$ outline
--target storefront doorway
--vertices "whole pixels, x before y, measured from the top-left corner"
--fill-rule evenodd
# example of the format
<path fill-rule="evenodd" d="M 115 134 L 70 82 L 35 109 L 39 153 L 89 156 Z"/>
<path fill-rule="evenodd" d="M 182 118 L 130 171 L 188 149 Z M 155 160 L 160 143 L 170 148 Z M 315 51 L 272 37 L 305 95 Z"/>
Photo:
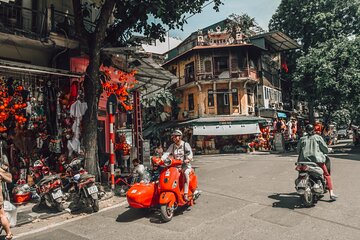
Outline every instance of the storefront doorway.
<path fill-rule="evenodd" d="M 220 115 L 226 115 L 230 114 L 229 96 L 228 90 L 226 89 L 219 89 L 217 92 L 217 114 Z"/>

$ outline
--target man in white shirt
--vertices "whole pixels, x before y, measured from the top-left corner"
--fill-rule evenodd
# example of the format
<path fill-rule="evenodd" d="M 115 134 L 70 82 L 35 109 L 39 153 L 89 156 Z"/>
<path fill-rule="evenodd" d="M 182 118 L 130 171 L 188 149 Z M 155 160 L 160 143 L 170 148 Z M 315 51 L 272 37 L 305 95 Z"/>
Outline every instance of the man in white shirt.
<path fill-rule="evenodd" d="M 182 168 L 186 180 L 184 184 L 184 201 L 188 201 L 189 178 L 189 177 L 191 170 L 191 166 L 190 161 L 192 161 L 193 157 L 193 155 L 191 147 L 189 143 L 183 141 L 182 138 L 182 132 L 179 130 L 175 130 L 172 134 L 172 139 L 174 143 L 172 143 L 169 147 L 166 152 L 172 154 L 175 159 L 180 159 L 183 161 Z"/>

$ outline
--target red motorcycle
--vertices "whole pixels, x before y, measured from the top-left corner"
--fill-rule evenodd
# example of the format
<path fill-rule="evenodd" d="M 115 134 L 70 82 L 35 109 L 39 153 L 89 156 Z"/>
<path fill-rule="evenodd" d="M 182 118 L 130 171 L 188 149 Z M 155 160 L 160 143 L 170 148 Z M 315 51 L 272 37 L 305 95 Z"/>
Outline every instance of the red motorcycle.
<path fill-rule="evenodd" d="M 55 208 L 60 212 L 64 210 L 64 204 L 65 197 L 62 190 L 62 183 L 59 175 L 55 174 L 51 174 L 49 168 L 46 164 L 46 159 L 42 159 L 35 161 L 33 167 L 30 168 L 31 173 L 33 178 L 36 183 L 36 190 L 40 197 L 40 204 L 44 203 L 47 206 L 51 208 Z"/>
<path fill-rule="evenodd" d="M 167 155 L 164 161 L 158 157 L 153 157 L 152 162 L 158 162 L 158 165 L 162 167 L 161 173 L 158 181 L 149 183 L 138 183 L 133 185 L 127 192 L 127 200 L 130 206 L 134 208 L 148 208 L 157 206 L 160 210 L 160 214 L 163 221 L 167 222 L 171 220 L 174 214 L 174 211 L 180 207 L 185 207 L 192 206 L 200 194 L 197 190 L 197 178 L 193 169 L 191 172 L 189 184 L 188 201 L 184 201 L 184 186 L 185 178 L 183 173 L 179 167 L 182 165 L 182 160 L 179 160 L 171 158 Z"/>

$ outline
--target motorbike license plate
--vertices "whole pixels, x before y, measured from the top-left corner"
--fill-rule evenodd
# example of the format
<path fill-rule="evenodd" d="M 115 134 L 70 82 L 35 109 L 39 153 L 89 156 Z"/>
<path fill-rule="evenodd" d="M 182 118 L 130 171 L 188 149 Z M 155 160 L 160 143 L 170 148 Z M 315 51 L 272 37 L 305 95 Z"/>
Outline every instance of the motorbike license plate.
<path fill-rule="evenodd" d="M 53 198 L 53 199 L 57 199 L 63 196 L 63 193 L 61 189 L 60 189 L 56 191 L 51 193 Z"/>
<path fill-rule="evenodd" d="M 307 185 L 307 180 L 305 179 L 301 179 L 297 186 L 299 188 L 305 188 Z"/>
<path fill-rule="evenodd" d="M 97 186 L 93 185 L 95 186 L 88 187 L 87 190 L 89 194 L 93 194 L 98 192 Z"/>

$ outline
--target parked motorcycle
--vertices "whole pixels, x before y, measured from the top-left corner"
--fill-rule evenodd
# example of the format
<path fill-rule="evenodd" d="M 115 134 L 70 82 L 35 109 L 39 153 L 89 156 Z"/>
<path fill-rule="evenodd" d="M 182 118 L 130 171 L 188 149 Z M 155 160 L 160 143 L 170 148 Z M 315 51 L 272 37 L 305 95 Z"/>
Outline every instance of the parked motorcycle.
<path fill-rule="evenodd" d="M 295 181 L 295 187 L 297 192 L 300 196 L 302 202 L 306 207 L 310 207 L 314 205 L 318 200 L 318 199 L 322 198 L 324 194 L 327 190 L 326 189 L 326 180 L 323 176 L 323 171 L 316 163 L 310 162 L 297 162 L 295 170 L 299 172 L 298 178 Z"/>
<path fill-rule="evenodd" d="M 136 208 L 148 208 L 156 206 L 160 208 L 160 215 L 163 221 L 167 222 L 171 220 L 174 214 L 174 211 L 180 207 L 192 206 L 200 195 L 197 189 L 197 178 L 193 169 L 190 174 L 189 189 L 188 198 L 189 196 L 189 201 L 185 201 L 183 198 L 184 192 L 184 184 L 185 180 L 182 172 L 180 168 L 177 168 L 182 165 L 182 160 L 171 159 L 168 155 L 162 160 L 157 157 L 152 157 L 157 159 L 158 165 L 162 167 L 158 181 L 149 183 L 138 183 L 133 185 L 127 192 L 127 200 L 130 206 Z"/>
<path fill-rule="evenodd" d="M 48 207 L 57 209 L 60 212 L 64 210 L 64 205 L 63 205 L 65 197 L 62 190 L 62 185 L 60 177 L 56 174 L 52 174 L 46 164 L 46 159 L 40 159 L 35 161 L 33 165 L 30 169 L 33 178 L 35 182 L 36 190 L 40 197 L 40 204 L 44 203 Z"/>
<path fill-rule="evenodd" d="M 96 185 L 95 180 L 95 176 L 90 174 L 85 171 L 82 167 L 83 158 L 74 158 L 70 163 L 65 165 L 66 171 L 68 178 L 69 183 L 64 186 L 68 186 L 75 185 L 76 197 L 75 195 L 77 205 L 82 204 L 87 207 L 91 207 L 95 213 L 99 211 L 99 191 Z M 67 188 L 69 187 L 64 187 Z"/>
<path fill-rule="evenodd" d="M 99 211 L 99 195 L 98 197 L 99 192 L 98 188 L 95 183 L 95 176 L 86 172 L 85 172 L 74 175 L 74 180 L 77 184 L 76 188 L 78 196 L 78 203 L 80 202 L 86 206 L 87 207 L 91 207 L 95 213 Z"/>
<path fill-rule="evenodd" d="M 40 203 L 44 203 L 47 205 L 46 206 L 55 208 L 60 212 L 64 210 L 64 204 L 63 206 L 64 198 L 64 194 L 61 187 L 62 186 L 60 177 L 57 175 L 47 175 L 49 176 L 45 176 L 36 184 L 37 188 L 37 192 L 40 196 Z"/>

